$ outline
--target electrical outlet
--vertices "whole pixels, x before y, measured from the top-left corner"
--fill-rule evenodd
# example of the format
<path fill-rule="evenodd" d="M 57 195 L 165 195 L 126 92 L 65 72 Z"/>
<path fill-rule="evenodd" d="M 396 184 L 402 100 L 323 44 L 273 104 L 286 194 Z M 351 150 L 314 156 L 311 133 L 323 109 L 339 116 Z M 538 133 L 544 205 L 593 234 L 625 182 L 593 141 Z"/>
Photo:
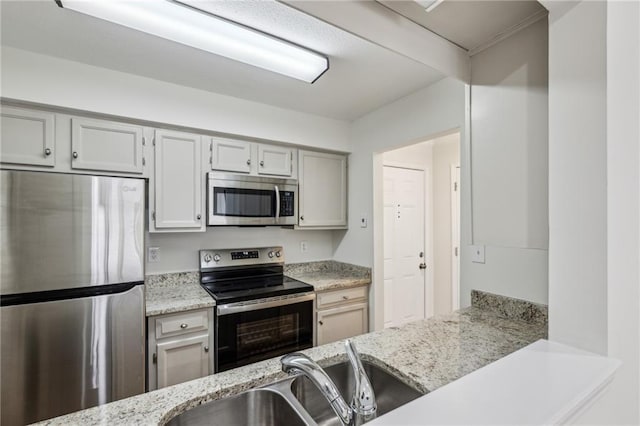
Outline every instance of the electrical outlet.
<path fill-rule="evenodd" d="M 301 253 L 303 253 L 307 252 L 308 248 L 308 242 L 306 241 L 301 241 L 300 243 L 300 247 Z"/>
<path fill-rule="evenodd" d="M 149 247 L 148 250 L 148 262 L 151 263 L 156 263 L 160 262 L 160 248 L 158 247 Z"/>
<path fill-rule="evenodd" d="M 480 263 L 484 264 L 485 262 L 485 246 L 483 245 L 472 245 L 474 246 L 470 246 L 471 254 L 471 258 L 472 262 L 476 263 Z"/>

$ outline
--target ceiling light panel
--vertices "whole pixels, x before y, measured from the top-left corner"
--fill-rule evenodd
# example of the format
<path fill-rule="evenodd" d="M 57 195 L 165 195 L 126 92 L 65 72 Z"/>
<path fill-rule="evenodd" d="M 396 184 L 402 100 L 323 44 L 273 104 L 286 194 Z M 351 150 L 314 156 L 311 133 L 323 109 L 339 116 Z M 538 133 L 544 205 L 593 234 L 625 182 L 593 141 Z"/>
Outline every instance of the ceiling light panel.
<path fill-rule="evenodd" d="M 176 42 L 294 78 L 307 82 L 312 83 L 330 67 L 327 58 L 317 53 L 269 35 L 174 1 L 166 0 L 68 0 L 56 2 L 62 7 Z"/>

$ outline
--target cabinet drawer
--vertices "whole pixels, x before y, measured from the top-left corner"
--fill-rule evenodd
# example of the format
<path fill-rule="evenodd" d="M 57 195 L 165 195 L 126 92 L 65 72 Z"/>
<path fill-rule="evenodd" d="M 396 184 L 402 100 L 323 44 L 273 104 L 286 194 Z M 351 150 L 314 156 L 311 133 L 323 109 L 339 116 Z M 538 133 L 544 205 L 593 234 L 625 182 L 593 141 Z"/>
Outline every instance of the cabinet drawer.
<path fill-rule="evenodd" d="M 206 331 L 209 327 L 209 321 L 208 310 L 201 310 L 177 313 L 178 314 L 165 315 L 161 316 L 156 319 L 156 339 L 199 331 Z"/>
<path fill-rule="evenodd" d="M 340 290 L 317 293 L 317 309 L 323 309 L 330 306 L 333 306 L 344 303 L 349 303 L 366 299 L 368 290 L 366 286 L 352 288 Z"/>

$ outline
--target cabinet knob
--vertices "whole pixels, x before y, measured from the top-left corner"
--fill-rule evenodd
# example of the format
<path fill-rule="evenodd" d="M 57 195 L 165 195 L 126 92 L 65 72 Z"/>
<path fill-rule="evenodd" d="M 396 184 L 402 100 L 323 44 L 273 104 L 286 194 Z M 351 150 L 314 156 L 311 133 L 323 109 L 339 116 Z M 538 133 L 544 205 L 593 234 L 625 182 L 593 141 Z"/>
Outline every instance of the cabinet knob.
<path fill-rule="evenodd" d="M 204 346 L 204 352 L 207 352 L 208 354 L 209 350 L 209 346 Z"/>
<path fill-rule="evenodd" d="M 259 163 L 261 167 L 264 167 L 264 161 L 260 161 L 260 163 Z"/>
<path fill-rule="evenodd" d="M 78 158 L 78 153 L 74 151 L 72 154 L 73 158 L 76 159 Z"/>
<path fill-rule="evenodd" d="M 300 220 L 304 221 L 302 220 L 304 220 L 304 216 L 300 216 Z"/>
<path fill-rule="evenodd" d="M 198 214 L 197 216 L 197 220 L 201 220 L 201 214 Z"/>
<path fill-rule="evenodd" d="M 184 323 L 183 322 L 180 326 L 180 328 L 185 329 L 188 327 L 188 324 Z"/>
<path fill-rule="evenodd" d="M 251 161 L 249 158 L 246 163 L 247 165 L 251 165 Z"/>
<path fill-rule="evenodd" d="M 51 155 L 52 152 L 50 148 L 46 148 L 44 151 L 45 156 L 47 156 Z"/>
<path fill-rule="evenodd" d="M 319 321 L 319 325 L 323 326 L 321 325 L 323 325 L 323 321 Z"/>

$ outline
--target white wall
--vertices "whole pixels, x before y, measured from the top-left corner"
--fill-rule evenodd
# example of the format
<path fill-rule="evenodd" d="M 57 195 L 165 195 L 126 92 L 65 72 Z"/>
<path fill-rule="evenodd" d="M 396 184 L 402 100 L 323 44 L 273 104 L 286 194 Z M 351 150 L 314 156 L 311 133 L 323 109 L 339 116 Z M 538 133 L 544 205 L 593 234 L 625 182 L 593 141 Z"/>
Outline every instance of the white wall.
<path fill-rule="evenodd" d="M 466 86 L 461 82 L 448 78 L 381 108 L 353 122 L 351 130 L 352 152 L 349 163 L 349 231 L 336 233 L 334 239 L 336 260 L 368 266 L 381 265 L 383 261 L 382 246 L 382 152 L 423 141 L 455 129 L 461 129 L 463 133 L 462 140 L 464 140 L 466 90 Z M 383 325 L 383 279 L 374 269 L 373 283 L 371 290 L 372 303 L 370 313 L 372 329 L 381 329 Z M 468 203 L 470 197 L 464 190 L 470 187 L 463 167 L 468 167 L 468 152 L 463 146 L 461 163 L 463 168 L 462 205 L 463 219 L 463 240 L 469 233 L 464 225 L 469 218 L 470 207 Z M 359 220 L 362 215 L 368 217 L 370 225 L 366 228 L 359 227 Z M 374 212 L 374 200 L 379 200 L 376 211 Z M 374 254 L 374 244 L 377 249 Z"/>
<path fill-rule="evenodd" d="M 597 1 L 583 1 L 561 14 L 551 14 L 549 32 L 549 206 L 550 235 L 549 250 L 549 334 L 551 339 L 600 353 L 607 353 L 607 173 L 606 130 L 606 3 Z"/>
<path fill-rule="evenodd" d="M 544 304 L 548 302 L 547 258 L 548 238 L 548 174 L 547 41 L 547 20 L 542 19 L 472 57 L 471 62 L 471 140 L 473 215 L 473 244 L 485 245 L 485 264 L 462 261 L 461 306 L 469 305 L 471 288 Z"/>
<path fill-rule="evenodd" d="M 576 227 L 552 228 L 550 254 L 553 267 L 550 279 L 550 327 L 551 337 L 580 347 L 602 351 L 603 345 L 607 354 L 622 361 L 622 365 L 606 394 L 578 419 L 577 424 L 640 424 L 640 143 L 640 2 L 612 1 L 605 3 L 574 2 L 558 10 L 555 4 L 545 4 L 551 11 L 550 50 L 555 53 L 551 60 L 559 67 L 563 64 L 564 56 L 590 68 L 574 78 L 575 89 L 585 92 L 574 101 L 581 106 L 570 112 L 563 98 L 556 98 L 553 88 L 559 85 L 558 96 L 567 94 L 567 74 L 550 74 L 550 113 L 562 107 L 564 121 L 558 121 L 549 129 L 552 140 L 574 134 L 587 138 L 585 148 L 574 152 L 571 159 L 572 171 L 581 175 L 587 173 L 581 169 L 594 168 L 601 181 L 591 199 L 582 193 L 570 203 L 561 203 L 555 198 L 551 199 L 551 222 L 557 216 L 563 217 L 589 215 L 586 220 L 581 218 Z M 555 238 L 561 241 L 572 239 L 579 244 L 588 243 L 592 255 L 579 257 L 580 252 L 556 250 Z M 552 176 L 559 176 L 565 171 L 561 161 L 568 158 L 568 152 L 552 150 L 551 155 L 566 153 L 565 157 L 554 159 L 550 164 Z M 569 43 L 572 34 L 580 38 L 583 45 L 595 50 L 584 49 L 582 57 L 571 51 Z M 595 316 L 583 325 L 574 321 L 572 316 L 584 320 L 583 309 L 589 309 Z M 602 242 L 602 231 L 591 233 L 596 213 L 598 229 L 606 226 L 606 240 Z M 592 270 L 595 266 L 599 274 L 592 279 L 583 275 L 582 269 Z M 578 133 L 585 124 L 588 131 L 598 130 L 592 137 Z M 602 69 L 606 64 L 606 94 L 604 94 Z M 601 154 L 603 142 L 607 145 L 605 155 L 596 155 L 593 144 Z M 606 208 L 605 225 L 602 224 L 602 207 Z M 606 184 L 606 195 L 602 196 L 601 184 Z M 577 292 L 572 299 L 567 294 L 568 290 Z M 592 212 L 594 203 L 599 203 L 596 212 Z M 565 269 L 558 266 L 565 262 L 569 263 Z M 583 332 L 586 327 L 597 334 Z M 606 40 L 606 57 L 603 52 Z M 579 69 L 569 69 L 576 74 Z"/>
<path fill-rule="evenodd" d="M 0 90 L 2 97 L 151 121 L 296 144 L 345 151 L 350 151 L 348 122 L 303 113 L 138 76 L 3 46 L 1 50 L 2 70 Z"/>
<path fill-rule="evenodd" d="M 291 263 L 333 259 L 332 231 L 308 231 L 285 229 L 275 227 L 265 228 L 249 228 L 225 227 L 223 228 L 207 228 L 206 233 L 153 234 L 149 234 L 146 247 L 159 247 L 161 262 L 157 263 L 147 263 L 146 274 L 154 274 L 187 271 L 197 271 L 199 267 L 198 260 L 198 250 L 203 249 L 228 248 L 244 248 L 282 245 L 284 247 L 285 261 Z M 302 253 L 299 246 L 302 241 L 307 241 L 307 251 Z"/>

